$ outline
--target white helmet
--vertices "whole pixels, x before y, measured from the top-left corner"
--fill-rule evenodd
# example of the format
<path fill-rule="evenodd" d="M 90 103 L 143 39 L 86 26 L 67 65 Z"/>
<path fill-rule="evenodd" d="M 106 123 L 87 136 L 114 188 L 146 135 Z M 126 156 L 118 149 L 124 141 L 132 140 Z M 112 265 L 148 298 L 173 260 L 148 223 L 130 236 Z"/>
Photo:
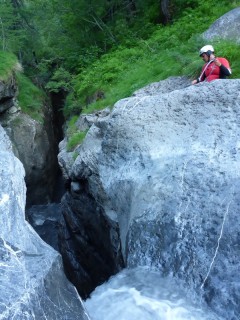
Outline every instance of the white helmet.
<path fill-rule="evenodd" d="M 209 57 L 214 51 L 214 49 L 212 45 L 206 45 L 200 49 L 199 53 L 200 57 L 203 53 L 206 53 Z"/>

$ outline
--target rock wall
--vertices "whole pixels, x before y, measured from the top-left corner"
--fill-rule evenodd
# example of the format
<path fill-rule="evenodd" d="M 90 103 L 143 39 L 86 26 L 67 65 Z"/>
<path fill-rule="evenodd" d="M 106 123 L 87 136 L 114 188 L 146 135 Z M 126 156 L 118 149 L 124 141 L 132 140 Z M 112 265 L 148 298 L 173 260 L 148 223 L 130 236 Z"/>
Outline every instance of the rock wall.
<path fill-rule="evenodd" d="M 26 173 L 27 197 L 27 205 L 29 206 L 33 204 L 41 204 L 49 202 L 53 193 L 58 167 L 56 154 L 57 152 L 57 146 L 55 140 L 54 133 L 51 121 L 51 116 L 52 118 L 50 107 L 42 107 L 45 111 L 45 115 L 42 117 L 46 119 L 43 124 L 33 119 L 26 114 L 22 113 L 17 103 L 17 86 L 14 77 L 10 77 L 8 81 L 4 82 L 0 82 L 0 124 L 4 127 L 12 142 L 13 146 L 13 151 L 23 164 Z"/>
<path fill-rule="evenodd" d="M 24 219 L 24 214 L 26 195 L 26 188 L 24 180 L 24 168 L 18 159 L 14 156 L 9 138 L 0 125 L 0 164 L 1 168 L 0 179 L 0 285 L 1 289 L 0 304 L 0 319 L 5 320 L 16 319 L 21 320 L 46 319 L 59 320 L 63 319 L 76 320 L 85 320 L 89 319 L 82 305 L 81 300 L 75 289 L 67 280 L 63 273 L 62 262 L 60 255 L 48 245 L 43 242 L 28 223 Z"/>
<path fill-rule="evenodd" d="M 181 78 L 171 79 L 173 85 L 169 86 L 170 80 L 135 93 L 134 97 L 121 100 L 116 104 L 111 114 L 97 122 L 92 126 L 79 150 L 79 155 L 73 164 L 70 176 L 72 184 L 64 204 L 67 209 L 64 214 L 67 227 L 77 237 L 80 232 L 86 238 L 94 232 L 101 242 L 101 234 L 97 235 L 91 225 L 95 213 L 88 210 L 83 214 L 85 200 L 79 201 L 78 193 L 82 199 L 92 198 L 98 209 L 94 208 L 97 219 L 104 219 L 109 225 L 114 224 L 114 233 L 119 226 L 120 234 L 120 245 L 117 238 L 109 238 L 113 243 L 112 248 L 121 247 L 126 266 L 153 265 L 164 274 L 182 279 L 189 288 L 193 289 L 206 300 L 215 312 L 229 320 L 239 319 L 240 314 L 239 297 L 239 254 L 240 232 L 239 209 L 240 137 L 240 80 L 218 80 L 184 88 Z M 79 240 L 77 252 L 81 251 L 85 243 Z M 68 233 L 65 237 L 65 244 L 71 237 Z M 90 224 L 86 226 L 88 220 Z"/>
<path fill-rule="evenodd" d="M 110 218 L 106 216 L 101 203 L 92 193 L 92 182 L 97 181 L 95 175 L 98 171 L 83 165 L 82 170 L 87 172 L 80 173 L 76 177 L 72 172 L 74 161 L 73 155 L 80 149 L 82 154 L 83 146 L 78 147 L 74 152 L 66 152 L 66 138 L 59 145 L 60 152 L 58 156 L 59 163 L 68 185 L 68 190 L 62 200 L 62 206 L 63 218 L 61 222 L 60 241 L 60 251 L 63 257 L 66 273 L 69 279 L 74 283 L 82 297 L 86 298 L 96 287 L 105 281 L 112 275 L 118 272 L 124 266 L 119 238 L 119 227 L 117 221 L 114 216 Z M 79 127 L 86 129 L 91 124 L 104 122 L 109 115 L 109 110 L 104 110 L 94 115 L 85 117 L 80 115 L 79 123 Z M 101 138 L 96 142 L 94 134 L 91 142 L 91 134 L 89 131 L 88 147 L 96 151 L 100 148 Z M 94 195 L 101 192 L 99 184 Z M 97 157 L 94 161 L 94 165 L 96 165 Z M 91 181 L 89 183 L 89 178 L 92 174 Z"/>

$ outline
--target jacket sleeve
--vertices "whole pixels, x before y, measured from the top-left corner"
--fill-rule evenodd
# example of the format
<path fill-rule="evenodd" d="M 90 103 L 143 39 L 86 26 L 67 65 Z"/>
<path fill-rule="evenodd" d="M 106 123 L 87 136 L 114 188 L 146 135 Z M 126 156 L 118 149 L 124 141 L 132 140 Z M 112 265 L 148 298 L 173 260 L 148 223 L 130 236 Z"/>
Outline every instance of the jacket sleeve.
<path fill-rule="evenodd" d="M 220 72 L 220 78 L 223 78 L 227 76 L 230 76 L 232 72 L 231 71 L 231 70 L 228 60 L 224 58 L 219 58 L 220 63 L 221 61 Z"/>
<path fill-rule="evenodd" d="M 220 74 L 226 76 L 230 76 L 231 74 L 231 69 L 226 67 L 222 64 L 221 63 L 220 70 Z"/>

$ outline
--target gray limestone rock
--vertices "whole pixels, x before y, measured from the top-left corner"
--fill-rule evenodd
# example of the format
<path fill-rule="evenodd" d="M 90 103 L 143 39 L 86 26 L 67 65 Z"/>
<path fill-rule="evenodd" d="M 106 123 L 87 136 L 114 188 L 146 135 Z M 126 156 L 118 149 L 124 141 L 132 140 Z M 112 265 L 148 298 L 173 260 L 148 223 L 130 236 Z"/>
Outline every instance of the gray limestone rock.
<path fill-rule="evenodd" d="M 240 26 L 240 7 L 239 7 L 230 11 L 222 16 L 213 23 L 208 30 L 203 33 L 204 40 L 205 39 L 211 41 L 211 40 L 221 38 L 219 39 L 232 40 L 237 42 L 235 43 L 240 43 L 240 32 L 239 34 Z"/>
<path fill-rule="evenodd" d="M 48 130 L 46 125 L 35 120 L 26 114 L 19 112 L 11 114 L 6 113 L 1 116 L 0 122 L 4 127 L 12 142 L 14 154 L 19 158 L 23 165 L 26 173 L 25 182 L 26 180 L 28 195 L 27 199 L 29 205 L 33 203 L 36 204 L 42 204 L 48 202 L 53 191 L 54 181 L 56 177 L 57 165 L 57 158 L 54 152 L 54 148 L 53 133 L 49 130 Z"/>
<path fill-rule="evenodd" d="M 62 173 L 64 179 L 67 180 L 69 179 L 72 166 L 74 162 L 73 153 L 74 152 L 68 152 L 66 147 L 67 145 L 67 140 L 66 138 L 60 142 L 59 145 L 58 162 L 61 169 Z"/>
<path fill-rule="evenodd" d="M 133 96 L 140 97 L 142 97 L 150 95 L 157 95 L 167 93 L 176 90 L 182 89 L 190 85 L 192 83 L 191 82 L 187 77 L 183 76 L 181 77 L 170 77 L 166 79 L 159 82 L 152 83 L 138 90 L 133 93 Z"/>
<path fill-rule="evenodd" d="M 240 80 L 217 80 L 209 83 L 202 83 L 177 90 L 166 90 L 157 94 L 154 89 L 153 95 L 149 94 L 149 87 L 138 96 L 120 100 L 115 106 L 109 118 L 92 126 L 79 150 L 79 154 L 73 166 L 71 177 L 72 181 L 84 180 L 88 187 L 87 192 L 96 201 L 108 223 L 114 222 L 119 224 L 122 252 L 127 266 L 150 265 L 156 267 L 165 275 L 169 275 L 182 279 L 190 289 L 194 290 L 205 299 L 215 312 L 229 320 L 239 319 L 240 313 L 239 269 L 240 217 L 239 219 L 240 203 L 239 197 L 240 181 L 239 177 L 240 169 Z M 79 214 L 75 219 L 81 219 Z"/>
<path fill-rule="evenodd" d="M 101 120 L 101 118 L 103 118 L 109 115 L 110 113 L 110 109 L 108 108 L 106 108 L 104 109 L 91 114 L 84 114 L 80 115 L 80 116 L 76 123 L 77 128 L 81 131 L 85 131 L 89 129 L 93 124 Z"/>
<path fill-rule="evenodd" d="M 44 120 L 43 122 L 36 121 L 26 114 L 24 114 L 18 104 L 17 96 L 18 90 L 15 77 L 16 76 L 12 75 L 5 81 L 0 81 L 0 123 L 5 129 L 11 140 L 13 147 L 13 151 L 23 164 L 26 174 L 25 180 L 27 185 L 27 205 L 36 204 L 41 204 L 46 203 L 53 197 L 55 181 L 58 169 L 57 160 L 57 146 L 55 142 L 54 131 L 52 125 L 52 116 L 50 108 L 46 106 L 42 106 L 42 110 L 40 111 Z M 21 69 L 21 66 L 17 64 L 15 68 Z"/>
<path fill-rule="evenodd" d="M 73 160 L 72 156 L 64 149 L 65 141 L 60 142 L 61 150 L 58 156 L 60 164 L 63 170 L 64 176 L 70 181 L 68 191 L 62 199 L 62 210 L 64 219 L 61 221 L 60 236 L 60 251 L 63 257 L 66 273 L 71 282 L 74 283 L 82 297 L 87 298 L 92 291 L 123 267 L 123 262 L 119 237 L 119 228 L 113 211 L 113 216 L 106 215 L 102 207 L 101 200 L 101 184 L 97 175 L 98 153 L 101 149 L 101 133 L 96 140 L 96 136 L 100 131 L 97 126 L 104 128 L 108 116 L 100 118 L 93 124 L 86 137 L 87 143 L 81 144 L 78 148 L 86 157 L 79 166 L 81 156 L 78 156 L 76 176 L 74 176 L 71 163 Z"/>
<path fill-rule="evenodd" d="M 24 170 L 22 165 L 18 159 L 13 154 L 10 140 L 0 125 L 0 165 L 1 169 L 0 178 L 0 286 L 1 290 L 0 301 L 0 320 L 16 320 L 44 319 L 59 320 L 63 319 L 74 320 L 85 320 L 89 319 L 83 307 L 75 288 L 67 281 L 64 275 L 61 258 L 59 254 L 49 246 L 42 241 L 29 224 L 25 221 L 24 216 L 26 187 L 24 181 Z"/>

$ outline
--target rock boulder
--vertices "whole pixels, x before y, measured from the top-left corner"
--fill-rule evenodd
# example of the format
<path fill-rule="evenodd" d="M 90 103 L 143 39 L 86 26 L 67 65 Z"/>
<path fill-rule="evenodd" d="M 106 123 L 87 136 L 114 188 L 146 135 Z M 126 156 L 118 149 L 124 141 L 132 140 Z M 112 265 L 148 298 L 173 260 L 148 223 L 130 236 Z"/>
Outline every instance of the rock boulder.
<path fill-rule="evenodd" d="M 15 110 L 17 111 L 11 114 L 6 112 L 0 116 L 0 123 L 5 129 L 12 143 L 14 154 L 19 158 L 23 165 L 26 173 L 25 179 L 27 187 L 27 203 L 29 207 L 32 204 L 43 204 L 49 202 L 53 193 L 53 189 L 55 182 L 57 170 L 57 163 L 56 148 L 54 139 L 54 135 L 51 124 L 46 122 L 42 123 L 31 118 L 29 115 L 25 114 L 19 110 Z M 48 118 L 52 118 L 50 114 Z"/>
<path fill-rule="evenodd" d="M 209 29 L 202 34 L 205 39 L 210 41 L 214 39 L 219 39 L 232 40 L 236 42 L 236 43 L 240 43 L 240 35 L 239 31 L 240 29 L 240 7 L 238 7 L 228 12 L 215 21 L 209 28 Z"/>
<path fill-rule="evenodd" d="M 110 116 L 92 126 L 79 150 L 79 154 L 72 168 L 71 179 L 82 187 L 80 194 L 83 199 L 86 195 L 96 202 L 98 211 L 108 224 L 114 223 L 119 226 L 122 252 L 126 266 L 150 265 L 156 267 L 165 275 L 173 276 L 183 280 L 189 288 L 194 290 L 207 301 L 214 311 L 230 320 L 239 318 L 240 314 L 239 267 L 240 220 L 239 216 L 240 204 L 238 192 L 240 188 L 240 128 L 240 80 L 217 80 L 210 83 L 204 83 L 163 93 L 153 89 L 150 94 L 136 96 L 121 100 L 115 106 Z M 72 190 L 67 201 L 68 211 L 64 216 L 71 226 L 69 212 L 73 213 L 72 226 L 79 225 L 83 227 L 82 214 L 72 202 L 76 195 Z M 89 230 L 93 235 L 93 231 L 85 222 L 84 234 L 87 239 Z M 116 241 L 112 247 L 117 248 L 117 238 L 108 238 Z"/>
<path fill-rule="evenodd" d="M 85 320 L 89 319 L 82 305 L 81 300 L 75 289 L 67 280 L 63 272 L 62 261 L 60 255 L 48 245 L 43 242 L 24 218 L 26 186 L 24 180 L 24 170 L 22 165 L 18 159 L 14 156 L 9 138 L 0 125 L 0 164 L 1 168 L 0 179 L 0 285 L 1 289 L 0 304 L 0 319 L 5 320 L 16 319 L 21 320 L 46 319 L 59 320 L 63 319 L 76 320 Z"/>

